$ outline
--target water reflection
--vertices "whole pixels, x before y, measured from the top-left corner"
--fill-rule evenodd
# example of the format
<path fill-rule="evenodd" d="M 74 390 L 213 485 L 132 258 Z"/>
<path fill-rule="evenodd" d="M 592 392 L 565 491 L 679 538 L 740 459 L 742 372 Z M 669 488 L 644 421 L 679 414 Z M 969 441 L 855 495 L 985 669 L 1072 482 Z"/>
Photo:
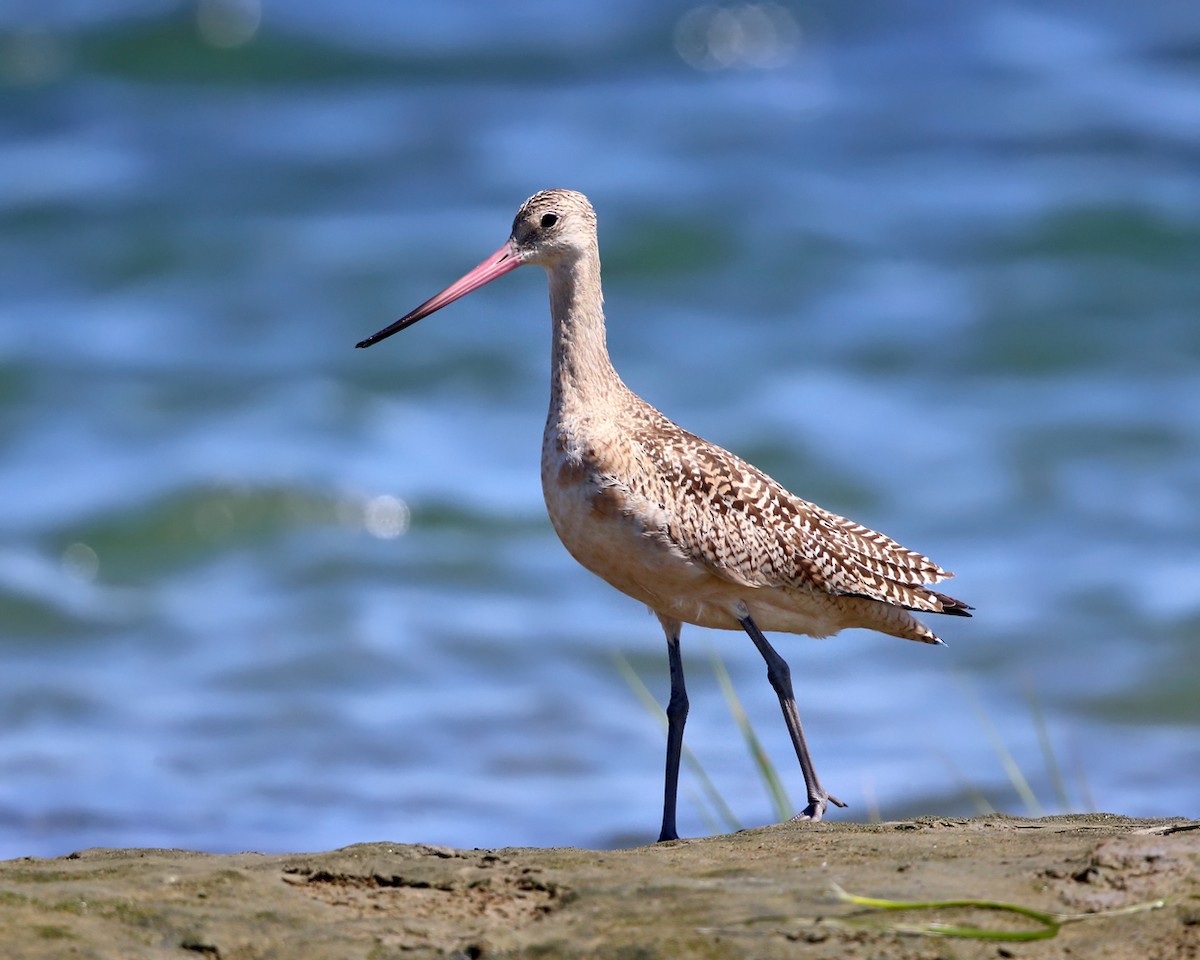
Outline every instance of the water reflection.
<path fill-rule="evenodd" d="M 678 20 L 674 34 L 675 49 L 683 60 L 696 69 L 708 71 L 738 68 L 771 69 L 782 67 L 796 59 L 807 39 L 798 22 L 788 9 L 777 3 L 752 3 L 727 6 L 707 4 L 692 8 Z"/>
<path fill-rule="evenodd" d="M 202 40 L 217 48 L 232 48 L 244 45 L 254 38 L 262 22 L 262 10 L 259 0 L 199 0 L 196 12 L 196 24 Z"/>

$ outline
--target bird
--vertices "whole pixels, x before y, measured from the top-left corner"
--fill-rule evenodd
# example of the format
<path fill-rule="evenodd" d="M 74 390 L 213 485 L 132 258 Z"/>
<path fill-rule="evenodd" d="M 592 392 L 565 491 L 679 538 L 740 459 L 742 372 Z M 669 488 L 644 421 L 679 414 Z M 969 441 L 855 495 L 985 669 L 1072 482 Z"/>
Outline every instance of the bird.
<path fill-rule="evenodd" d="M 666 638 L 670 683 L 661 842 L 677 840 L 677 793 L 684 729 L 689 710 L 680 639 L 683 624 L 746 632 L 763 658 L 799 762 L 808 803 L 792 820 L 821 821 L 830 804 L 845 808 L 818 780 L 801 723 L 787 663 L 764 635 L 773 631 L 824 638 L 852 626 L 933 645 L 944 642 L 912 613 L 970 616 L 971 606 L 930 587 L 954 575 L 891 538 L 800 498 L 744 460 L 680 427 L 626 386 L 614 368 L 607 349 L 596 213 L 586 196 L 574 190 L 548 189 L 534 194 L 520 206 L 505 244 L 467 274 L 390 325 L 356 344 L 368 348 L 522 265 L 539 265 L 547 272 L 553 333 L 549 407 L 541 450 L 541 479 L 548 516 L 561 542 L 578 563 L 656 614 Z"/>

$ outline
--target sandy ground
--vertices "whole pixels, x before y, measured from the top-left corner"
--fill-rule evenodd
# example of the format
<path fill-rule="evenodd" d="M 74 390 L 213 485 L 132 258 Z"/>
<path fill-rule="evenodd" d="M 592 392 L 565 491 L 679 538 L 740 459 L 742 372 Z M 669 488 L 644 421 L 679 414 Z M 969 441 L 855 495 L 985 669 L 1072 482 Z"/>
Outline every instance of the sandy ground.
<path fill-rule="evenodd" d="M 24 858 L 0 862 L 0 956 L 7 958 L 209 958 L 213 960 L 492 957 L 558 958 L 801 957 L 906 960 L 910 958 L 1200 958 L 1200 821 L 1137 821 L 1108 814 L 1027 819 L 994 816 L 971 819 L 926 819 L 880 824 L 787 824 L 725 836 L 616 851 L 523 848 L 467 851 L 378 841 L 322 853 L 213 855 L 177 850 L 89 850 L 54 859 Z M 1033 919 L 971 908 L 893 912 L 838 901 L 833 884 L 860 895 L 897 900 L 985 899 L 1010 902 L 1045 912 L 1088 916 L 1065 923 L 1053 937 L 1035 942 L 1004 942 L 899 932 L 894 925 L 935 921 L 1013 931 L 1047 929 Z M 1121 914 L 1120 908 L 1161 900 L 1159 908 Z"/>

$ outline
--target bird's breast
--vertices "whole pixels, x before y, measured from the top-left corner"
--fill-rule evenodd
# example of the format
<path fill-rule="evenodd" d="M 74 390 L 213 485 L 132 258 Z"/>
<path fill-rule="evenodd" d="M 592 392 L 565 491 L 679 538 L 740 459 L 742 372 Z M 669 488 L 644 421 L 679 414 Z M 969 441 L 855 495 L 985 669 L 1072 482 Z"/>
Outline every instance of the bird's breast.
<path fill-rule="evenodd" d="M 605 577 L 598 566 L 609 567 L 608 560 L 633 543 L 639 546 L 648 532 L 633 510 L 627 490 L 606 466 L 605 458 L 594 444 L 578 441 L 560 433 L 548 433 L 542 457 L 542 485 L 548 512 L 554 528 L 567 549 L 585 566 Z"/>
<path fill-rule="evenodd" d="M 691 623 L 728 628 L 737 626 L 729 611 L 734 601 L 711 571 L 682 552 L 668 534 L 669 519 L 661 499 L 645 496 L 644 483 L 636 484 L 622 472 L 630 468 L 622 451 L 596 442 L 581 441 L 548 429 L 543 451 L 542 478 L 545 501 L 552 525 L 567 550 L 580 564 L 616 588 L 657 611 Z"/>

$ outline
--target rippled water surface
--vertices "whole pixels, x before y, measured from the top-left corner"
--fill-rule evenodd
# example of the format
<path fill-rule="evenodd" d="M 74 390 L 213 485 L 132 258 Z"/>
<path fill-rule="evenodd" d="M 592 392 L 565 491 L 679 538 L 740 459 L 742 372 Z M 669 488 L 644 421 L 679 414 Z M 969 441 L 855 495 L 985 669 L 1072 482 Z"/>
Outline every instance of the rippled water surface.
<path fill-rule="evenodd" d="M 664 738 L 613 660 L 625 657 L 661 702 L 668 687 L 660 628 L 644 610 L 573 564 L 543 514 L 537 464 L 548 385 L 548 310 L 541 271 L 521 271 L 367 353 L 352 345 L 439 289 L 503 242 L 518 203 L 546 185 L 583 189 L 599 209 L 610 348 L 626 382 L 681 423 L 757 463 L 798 493 L 891 534 L 959 572 L 952 591 L 977 607 L 975 620 L 938 620 L 944 650 L 854 631 L 824 641 L 782 636 L 820 774 L 854 817 L 1031 810 L 1003 772 L 1009 750 L 1043 808 L 1196 815 L 1200 709 L 1200 14 L 1192 5 L 945 3 L 696 6 L 617 3 L 483 5 L 209 1 L 5 8 L 0 29 L 0 857 L 120 844 L 289 851 L 381 838 L 472 846 L 635 843 L 657 835 Z M 743 824 L 767 822 L 772 810 L 713 675 L 717 653 L 796 800 L 802 787 L 761 661 L 745 636 L 690 628 L 683 634 L 693 703 L 687 740 Z M 711 831 L 695 780 L 684 782 L 681 832 Z"/>

